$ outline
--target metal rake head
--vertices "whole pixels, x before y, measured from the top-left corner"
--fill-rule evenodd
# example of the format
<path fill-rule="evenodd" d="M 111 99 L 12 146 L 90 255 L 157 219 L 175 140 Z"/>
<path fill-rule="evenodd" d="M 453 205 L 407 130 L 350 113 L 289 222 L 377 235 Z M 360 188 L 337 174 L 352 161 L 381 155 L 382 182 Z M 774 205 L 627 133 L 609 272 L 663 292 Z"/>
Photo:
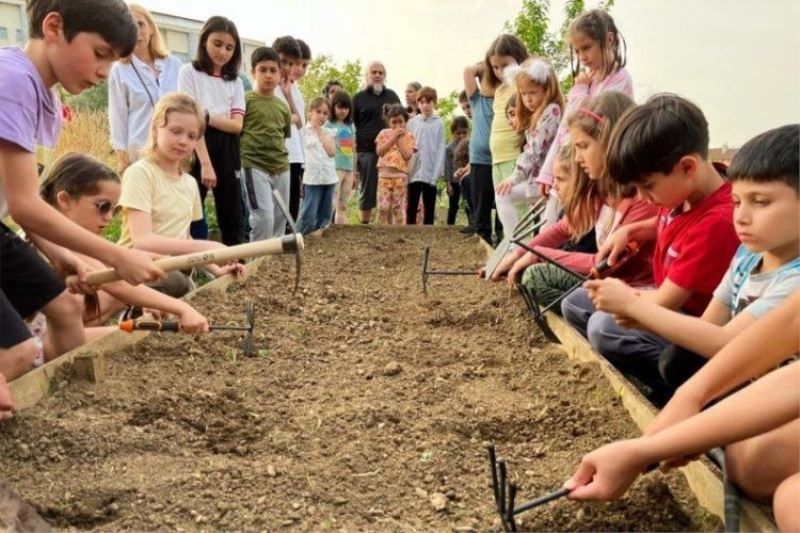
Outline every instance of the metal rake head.
<path fill-rule="evenodd" d="M 534 321 L 547 339 L 551 342 L 560 344 L 560 340 L 550 327 L 546 317 L 539 305 L 534 292 L 517 280 L 516 286 L 525 303 L 527 309 Z"/>

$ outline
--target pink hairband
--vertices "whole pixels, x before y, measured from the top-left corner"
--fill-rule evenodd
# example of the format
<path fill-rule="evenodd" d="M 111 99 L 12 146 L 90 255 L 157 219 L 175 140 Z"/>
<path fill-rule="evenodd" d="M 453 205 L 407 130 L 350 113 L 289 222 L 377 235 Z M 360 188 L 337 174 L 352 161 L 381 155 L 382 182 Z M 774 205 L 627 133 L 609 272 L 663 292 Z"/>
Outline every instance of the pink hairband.
<path fill-rule="evenodd" d="M 604 117 L 584 107 L 580 107 L 578 111 L 586 115 L 587 115 L 597 121 L 598 123 L 602 123 L 604 119 Z"/>

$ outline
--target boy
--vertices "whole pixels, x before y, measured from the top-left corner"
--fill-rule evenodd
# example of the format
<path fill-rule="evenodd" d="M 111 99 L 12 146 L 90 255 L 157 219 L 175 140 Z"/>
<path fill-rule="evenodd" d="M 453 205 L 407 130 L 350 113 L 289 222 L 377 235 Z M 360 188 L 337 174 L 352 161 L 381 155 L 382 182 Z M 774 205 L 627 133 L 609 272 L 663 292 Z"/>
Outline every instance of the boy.
<path fill-rule="evenodd" d="M 245 95 L 246 108 L 241 141 L 241 156 L 244 174 L 244 187 L 250 212 L 251 241 L 261 240 L 284 235 L 286 220 L 282 212 L 273 200 L 272 191 L 276 190 L 285 199 L 289 193 L 290 162 L 287 146 L 291 133 L 292 117 L 288 106 L 275 95 L 282 78 L 280 55 L 274 48 L 261 47 L 252 52 L 251 61 L 255 89 Z"/>
<path fill-rule="evenodd" d="M 61 273 L 76 273 L 80 281 L 70 287 L 74 290 L 88 290 L 84 268 L 66 247 L 95 258 L 116 269 L 123 279 L 133 284 L 162 279 L 164 274 L 146 254 L 119 247 L 68 221 L 39 197 L 36 157 L 36 144 L 54 145 L 60 129 L 61 107 L 51 89 L 58 82 L 71 94 L 77 94 L 107 78 L 112 62 L 131 53 L 137 40 L 137 28 L 125 3 L 120 0 L 71 0 L 65 3 L 46 0 L 29 0 L 27 6 L 30 38 L 24 50 L 14 47 L 0 48 L 0 219 L 10 214 L 32 241 Z M 41 309 L 49 321 L 48 334 L 59 355 L 85 342 L 80 305 L 66 294 L 64 284 L 38 254 L 4 225 L 0 223 L 0 375 L 0 420 L 8 418 L 13 408 L 6 383 L 28 370 L 35 355 L 34 341 L 23 319 Z"/>
<path fill-rule="evenodd" d="M 304 75 L 302 46 L 298 40 L 290 36 L 285 36 L 275 39 L 273 47 L 279 55 L 281 64 L 281 79 L 275 95 L 286 103 L 290 109 L 292 118 L 291 137 L 285 141 L 289 155 L 290 171 L 290 183 L 288 197 L 289 212 L 296 221 L 299 210 L 303 173 L 304 159 L 303 144 L 301 130 L 305 122 L 305 104 L 296 82 Z"/>
<path fill-rule="evenodd" d="M 412 133 L 416 142 L 417 150 L 409 173 L 408 200 L 406 214 L 406 223 L 411 225 L 416 224 L 416 215 L 421 196 L 424 208 L 424 225 L 432 225 L 434 221 L 437 192 L 437 181 L 442 175 L 444 167 L 445 149 L 445 134 L 443 121 L 433 113 L 437 102 L 437 94 L 434 88 L 424 87 L 417 92 L 417 106 L 420 113 L 410 120 L 407 127 L 408 131 Z"/>
<path fill-rule="evenodd" d="M 674 387 L 681 385 L 727 343 L 786 298 L 800 286 L 800 159 L 797 148 L 800 144 L 800 126 L 794 124 L 768 131 L 747 142 L 734 157 L 728 172 L 731 180 L 735 207 L 733 221 L 737 234 L 742 242 L 722 282 L 714 292 L 714 297 L 699 319 L 676 312 L 638 297 L 635 291 L 620 281 L 611 279 L 586 283 L 597 309 L 635 321 L 642 328 L 665 338 L 674 344 L 665 349 L 659 360 L 659 369 L 666 382 Z"/>
<path fill-rule="evenodd" d="M 631 241 L 641 243 L 655 238 L 656 244 L 653 260 L 653 273 L 657 289 L 639 292 L 641 299 L 698 317 L 706 308 L 739 243 L 732 222 L 731 188 L 708 159 L 708 126 L 702 111 L 691 102 L 672 94 L 661 94 L 650 98 L 646 103 L 629 111 L 611 133 L 607 163 L 610 176 L 622 185 L 634 185 L 640 196 L 660 208 L 655 218 L 623 226 L 608 238 L 598 252 L 598 259 L 609 255 L 609 263 L 613 265 L 622 249 Z M 580 289 L 562 301 L 562 313 L 567 322 L 588 338 L 593 348 L 621 370 L 638 378 L 652 389 L 654 401 L 661 402 L 671 393 L 658 373 L 658 358 L 669 342 L 656 334 L 639 330 L 634 322 L 622 320 L 617 324 L 613 315 L 596 311 L 586 289 Z"/>
<path fill-rule="evenodd" d="M 449 202 L 447 218 L 447 224 L 451 225 L 455 224 L 457 214 L 460 201 L 463 181 L 456 178 L 454 174 L 457 169 L 454 165 L 454 151 L 459 142 L 467 138 L 469 131 L 469 124 L 465 116 L 455 116 L 451 125 L 452 142 L 448 144 L 445 150 L 445 157 L 444 172 L 447 185 L 447 193 L 449 198 Z M 470 214 L 469 202 L 467 202 L 466 214 L 469 220 Z M 466 191 L 463 197 L 468 198 Z"/>
<path fill-rule="evenodd" d="M 472 119 L 472 111 L 469 100 L 467 96 L 466 90 L 462 90 L 458 96 L 458 101 L 463 113 L 468 119 Z"/>

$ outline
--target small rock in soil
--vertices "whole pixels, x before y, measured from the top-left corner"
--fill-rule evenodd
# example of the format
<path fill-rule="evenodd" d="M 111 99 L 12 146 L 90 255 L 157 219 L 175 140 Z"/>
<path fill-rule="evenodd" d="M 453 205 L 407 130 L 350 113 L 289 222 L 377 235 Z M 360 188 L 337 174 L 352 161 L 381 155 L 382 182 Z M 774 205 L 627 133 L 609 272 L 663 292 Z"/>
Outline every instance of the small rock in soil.
<path fill-rule="evenodd" d="M 447 510 L 448 501 L 447 496 L 439 492 L 433 493 L 430 498 L 430 502 L 435 510 L 440 512 Z"/>
<path fill-rule="evenodd" d="M 398 374 L 402 371 L 402 367 L 397 362 L 393 361 L 385 365 L 383 372 L 384 376 L 394 376 Z"/>

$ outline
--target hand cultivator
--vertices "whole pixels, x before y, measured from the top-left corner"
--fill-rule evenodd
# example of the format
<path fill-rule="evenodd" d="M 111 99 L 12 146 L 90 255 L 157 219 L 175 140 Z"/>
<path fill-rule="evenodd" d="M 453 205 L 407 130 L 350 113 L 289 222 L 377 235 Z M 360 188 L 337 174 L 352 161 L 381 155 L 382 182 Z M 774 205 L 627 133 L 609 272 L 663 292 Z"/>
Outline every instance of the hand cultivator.
<path fill-rule="evenodd" d="M 632 241 L 627 244 L 626 249 L 618 256 L 616 264 L 611 266 L 606 258 L 592 268 L 588 276 L 580 274 L 548 257 L 523 243 L 518 242 L 524 249 L 543 260 L 576 277 L 580 280 L 546 306 L 540 307 L 534 291 L 517 282 L 516 286 L 520 292 L 526 305 L 534 320 L 546 337 L 552 342 L 560 342 L 548 324 L 545 314 L 570 294 L 582 286 L 585 281 L 596 279 L 601 279 L 620 267 L 637 254 L 639 250 L 638 244 Z"/>
<path fill-rule="evenodd" d="M 515 508 L 515 501 L 518 488 L 516 484 L 509 482 L 506 462 L 502 459 L 496 459 L 494 444 L 486 444 L 490 464 L 493 492 L 497 511 L 500 516 L 504 531 L 511 532 L 517 532 L 515 516 L 522 513 L 568 495 L 570 491 L 564 487 Z"/>
<path fill-rule="evenodd" d="M 180 324 L 175 321 L 147 319 L 140 318 L 140 319 L 129 320 L 120 322 L 119 327 L 122 331 L 131 332 L 136 331 L 181 332 Z M 246 326 L 223 325 L 210 325 L 209 331 L 245 331 L 246 333 L 243 350 L 244 356 L 251 356 L 253 353 L 253 336 L 255 325 L 255 316 L 253 303 L 249 301 L 245 303 L 246 319 Z"/>
<path fill-rule="evenodd" d="M 542 216 L 546 210 L 547 198 L 540 198 L 520 220 L 514 228 L 510 235 L 504 237 L 492 253 L 487 262 L 485 268 L 485 280 L 490 280 L 497 267 L 501 261 L 508 253 L 512 243 L 527 238 L 531 235 L 537 234 L 539 229 L 544 225 L 545 220 Z"/>
<path fill-rule="evenodd" d="M 433 275 L 454 276 L 477 276 L 477 270 L 449 271 L 436 271 L 428 270 L 428 266 L 430 253 L 430 246 L 426 246 L 423 251 L 421 270 L 423 293 L 427 296 L 427 290 L 428 278 Z"/>

